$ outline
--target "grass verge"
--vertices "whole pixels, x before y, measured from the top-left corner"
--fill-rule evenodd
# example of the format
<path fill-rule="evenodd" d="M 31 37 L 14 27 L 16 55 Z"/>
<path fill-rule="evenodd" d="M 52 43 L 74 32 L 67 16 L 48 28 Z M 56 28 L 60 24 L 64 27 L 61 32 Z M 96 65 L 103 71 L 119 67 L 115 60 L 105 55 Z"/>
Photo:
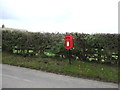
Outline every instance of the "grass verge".
<path fill-rule="evenodd" d="M 67 59 L 57 58 L 45 58 L 37 57 L 39 58 L 33 57 L 25 57 L 17 55 L 11 54 L 4 52 L 2 54 L 2 63 L 7 64 L 18 66 L 34 69 L 46 71 L 60 74 L 72 76 L 85 78 L 98 80 L 112 82 L 117 83 L 118 81 L 118 67 L 116 66 L 110 66 L 102 64 L 92 63 L 82 61 L 74 60 L 72 61 L 72 65 L 70 65 L 69 66 L 68 61 Z"/>

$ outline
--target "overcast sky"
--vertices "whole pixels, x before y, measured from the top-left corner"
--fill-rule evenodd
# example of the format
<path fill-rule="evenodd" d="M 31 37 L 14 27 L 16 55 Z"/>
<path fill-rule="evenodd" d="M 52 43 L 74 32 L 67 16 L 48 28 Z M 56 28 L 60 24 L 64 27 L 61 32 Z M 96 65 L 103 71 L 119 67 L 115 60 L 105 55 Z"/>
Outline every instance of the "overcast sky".
<path fill-rule="evenodd" d="M 0 0 L 0 25 L 5 24 L 6 27 L 23 29 L 27 29 L 28 31 L 39 32 L 70 32 L 89 33 L 118 33 L 118 1 L 120 0 Z"/>

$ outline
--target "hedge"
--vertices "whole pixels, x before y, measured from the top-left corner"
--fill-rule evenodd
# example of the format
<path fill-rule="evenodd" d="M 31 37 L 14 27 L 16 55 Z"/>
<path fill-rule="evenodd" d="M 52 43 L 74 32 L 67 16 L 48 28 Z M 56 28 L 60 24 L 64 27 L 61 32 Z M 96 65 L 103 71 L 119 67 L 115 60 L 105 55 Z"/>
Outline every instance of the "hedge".
<path fill-rule="evenodd" d="M 14 30 L 10 30 L 4 29 L 6 30 L 2 30 L 2 44 L 3 51 L 6 51 L 12 53 L 16 50 L 15 54 L 25 55 L 23 56 L 32 55 L 44 55 L 44 52 L 47 52 L 55 54 L 56 57 L 67 58 L 70 56 L 71 56 L 70 58 L 81 60 L 90 61 L 101 63 L 119 64 L 119 48 L 118 46 L 120 45 L 118 41 L 119 41 L 120 34 L 104 34 L 100 33 L 94 34 L 74 33 L 64 33 L 66 34 L 58 33 L 45 33 L 37 32 L 35 33 L 26 31 Z M 71 51 L 71 55 L 68 55 L 68 49 L 67 51 L 64 47 L 64 35 L 67 34 L 72 34 L 74 38 L 74 48 L 69 50 Z"/>

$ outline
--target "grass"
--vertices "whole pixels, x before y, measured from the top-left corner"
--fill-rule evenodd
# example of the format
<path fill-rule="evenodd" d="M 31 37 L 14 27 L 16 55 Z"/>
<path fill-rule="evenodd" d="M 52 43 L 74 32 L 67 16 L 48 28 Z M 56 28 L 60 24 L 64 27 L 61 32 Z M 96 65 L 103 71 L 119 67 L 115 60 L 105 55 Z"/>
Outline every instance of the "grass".
<path fill-rule="evenodd" d="M 59 58 L 49 58 L 33 57 L 25 57 L 13 54 L 8 54 L 10 53 L 3 52 L 2 54 L 3 58 L 2 56 L 2 62 L 5 64 L 9 64 L 18 66 L 25 67 L 33 69 L 41 70 L 50 72 L 62 74 L 67 75 L 78 77 L 93 79 L 105 81 L 113 82 L 117 83 L 118 81 L 118 67 L 116 66 L 105 65 L 103 64 L 91 63 L 78 60 L 72 60 L 72 64 L 70 65 L 69 66 L 68 61 L 67 59 Z"/>

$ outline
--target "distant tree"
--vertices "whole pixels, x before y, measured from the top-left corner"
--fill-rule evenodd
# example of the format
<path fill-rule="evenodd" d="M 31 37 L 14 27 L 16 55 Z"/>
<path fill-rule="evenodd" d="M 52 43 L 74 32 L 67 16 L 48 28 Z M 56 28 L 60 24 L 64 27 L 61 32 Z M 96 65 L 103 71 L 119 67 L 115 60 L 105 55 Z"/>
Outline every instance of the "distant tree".
<path fill-rule="evenodd" d="M 3 23 L 2 28 L 5 28 L 5 25 Z"/>

